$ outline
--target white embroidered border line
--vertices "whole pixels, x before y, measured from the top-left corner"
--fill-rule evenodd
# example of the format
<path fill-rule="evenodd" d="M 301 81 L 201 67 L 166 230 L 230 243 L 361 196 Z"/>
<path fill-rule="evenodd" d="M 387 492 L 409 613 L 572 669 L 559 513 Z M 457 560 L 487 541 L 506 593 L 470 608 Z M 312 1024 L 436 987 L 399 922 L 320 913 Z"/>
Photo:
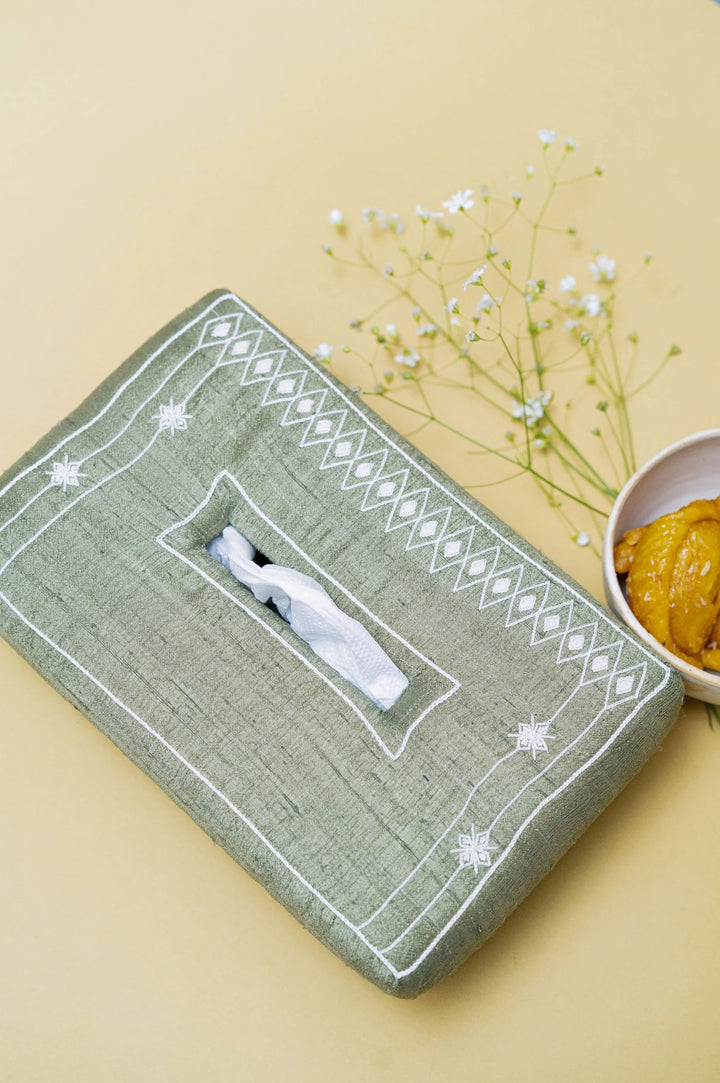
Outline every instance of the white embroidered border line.
<path fill-rule="evenodd" d="M 53 484 L 49 483 L 40 490 L 23 505 L 13 516 L 0 526 L 0 533 L 1 533 L 18 518 L 38 499 L 47 492 L 55 488 Z"/>
<path fill-rule="evenodd" d="M 114 394 L 106 406 L 90 421 L 65 437 L 48 453 L 14 477 L 0 492 L 0 498 L 22 478 L 35 468 L 48 460 L 62 447 L 95 423 L 114 402 L 119 395 L 127 389 L 148 365 L 160 355 L 169 345 L 212 311 L 217 301 L 207 307 L 162 344 L 143 364 Z M 205 347 L 202 342 L 191 349 L 161 381 L 155 389 L 134 411 L 124 426 L 107 442 L 76 461 L 81 466 L 114 444 L 130 427 L 142 411 L 159 393 L 168 381 L 197 353 Z M 185 404 L 217 368 L 244 363 L 249 359 L 246 355 L 223 362 L 224 350 L 218 361 L 210 368 L 185 397 Z M 38 499 L 45 493 L 54 489 L 54 485 L 48 484 L 36 493 L 9 519 L 0 526 L 0 534 Z M 249 336 L 260 336 L 262 332 L 251 332 Z M 222 340 L 209 345 L 223 346 Z M 227 295 L 217 300 L 227 300 Z"/>
<path fill-rule="evenodd" d="M 124 426 L 109 440 L 103 445 L 76 461 L 78 465 L 82 465 L 111 446 L 126 432 L 142 411 L 159 393 L 171 377 L 175 375 L 193 356 L 200 351 L 200 347 L 196 346 L 179 361 L 175 366 L 161 381 L 155 389 L 132 414 Z M 185 405 L 199 388 L 217 369 L 233 364 L 244 363 L 248 358 L 242 357 L 225 363 L 221 360 L 212 365 L 186 396 L 184 401 Z M 16 513 L 0 527 L 0 533 L 16 519 L 43 494 L 56 488 L 53 484 L 48 484 L 40 490 Z M 65 437 L 53 450 L 22 473 L 24 474 L 34 467 L 46 461 L 62 446 L 75 436 L 82 432 L 105 411 L 101 411 L 99 415 L 86 425 Z M 76 501 L 72 501 L 45 525 L 31 541 L 42 534 L 45 528 L 51 524 L 73 506 Z M 148 360 L 153 360 L 173 341 L 183 332 L 178 332 L 166 341 Z M 212 304 L 186 325 L 181 331 L 187 330 L 214 308 Z M 25 546 L 20 546 L 0 569 L 1 575 Z M 18 474 L 0 493 L 0 498 L 23 474 Z M 91 492 L 110 478 L 106 478 L 80 495 L 83 496 Z M 120 390 L 124 390 L 133 380 L 134 376 L 124 384 Z"/>
<path fill-rule="evenodd" d="M 641 708 L 664 688 L 671 676 L 671 670 L 667 667 L 662 681 L 640 702 L 636 706 L 591 758 L 582 765 L 552 793 L 546 796 L 517 829 L 505 850 L 477 884 L 469 896 L 452 917 L 414 961 L 412 965 L 396 973 L 396 977 L 401 978 L 414 971 L 434 949 L 449 930 L 454 925 L 477 896 L 487 881 L 513 850 L 518 840 L 526 828 L 544 808 L 559 796 L 569 786 L 579 778 L 613 743 Z"/>
<path fill-rule="evenodd" d="M 14 553 L 10 556 L 0 568 L 0 578 L 10 565 L 27 547 L 33 543 L 52 525 L 66 514 L 79 502 L 89 496 L 108 481 L 123 473 L 138 462 L 154 444 L 159 435 L 158 429 L 146 446 L 131 460 L 80 494 L 57 513 L 34 534 L 17 548 Z"/>
<path fill-rule="evenodd" d="M 527 789 L 531 786 L 565 755 L 587 734 L 592 730 L 605 712 L 604 705 L 592 720 L 573 740 L 565 749 L 546 765 L 545 769 L 524 784 L 521 788 L 506 804 L 488 825 L 486 831 L 490 834 L 507 811 L 511 808 Z M 400 935 L 395 938 L 391 944 L 381 950 L 385 954 L 397 946 L 406 935 L 412 930 L 431 908 L 442 896 L 454 880 L 457 874 L 462 870 L 458 867 L 421 913 L 416 916 Z M 469 798 L 462 811 L 447 830 L 442 837 L 443 839 L 459 821 L 470 803 Z M 490 878 L 494 869 L 500 865 L 499 859 L 491 867 L 486 875 L 485 880 Z M 364 928 L 370 922 L 365 922 L 357 927 Z M 569 699 L 561 710 L 568 704 Z"/>
<path fill-rule="evenodd" d="M 396 977 L 400 978 L 414 971 L 425 959 L 473 901 L 490 875 L 506 858 L 527 826 L 541 810 L 567 788 L 605 752 L 643 706 L 664 688 L 670 677 L 670 669 L 663 665 L 640 644 L 635 645 L 655 662 L 664 673 L 662 681 L 648 692 L 620 724 L 600 749 L 551 794 L 546 796 L 520 826 L 506 849 L 452 917 L 409 967 L 400 972 L 368 941 L 366 937 L 307 881 L 262 834 L 249 819 L 204 776 L 163 738 L 112 693 L 80 663 L 32 623 L 0 591 L 0 598 L 25 625 L 70 662 L 110 698 L 148 731 L 246 823 L 268 848 L 299 881 L 334 914 L 341 919 Z M 112 397 L 95 417 L 66 437 L 52 450 L 13 478 L 0 493 L 0 497 L 22 477 L 47 460 L 63 445 L 89 427 L 108 410 L 120 394 L 169 343 L 180 335 L 193 323 L 224 300 L 232 300 L 279 338 L 309 367 L 313 369 L 357 414 L 361 412 L 339 389 L 333 388 L 328 379 L 281 334 L 231 293 L 218 298 L 202 313 L 163 344 Z M 606 615 L 590 602 L 583 599 L 574 588 L 524 554 L 435 479 L 362 414 L 364 420 L 386 443 L 390 443 L 409 462 L 456 503 L 530 563 L 586 604 L 608 623 Z M 105 482 L 106 478 L 74 500 L 13 554 L 11 560 L 69 508 Z M 147 451 L 159 433 L 156 433 L 151 443 L 132 461 L 109 476 L 114 476 L 128 468 Z M 9 561 L 0 570 L 1 575 Z"/>
<path fill-rule="evenodd" d="M 338 918 L 359 937 L 373 953 L 379 957 L 378 951 L 350 921 L 341 913 L 291 865 L 283 855 L 240 809 L 225 795 L 200 771 L 170 744 L 166 739 L 116 696 L 86 668 L 24 616 L 1 591 L 0 598 L 17 617 L 46 643 L 72 664 L 148 733 L 152 736 L 186 768 L 227 806 L 267 847 L 290 872 L 321 902 Z M 395 968 L 389 963 L 385 963 L 389 970 L 396 974 Z"/>
<path fill-rule="evenodd" d="M 409 882 L 432 855 L 438 847 L 463 818 L 471 802 L 484 784 L 501 765 L 518 754 L 518 749 L 513 749 L 498 760 L 472 788 L 463 806 L 445 830 L 433 844 L 416 866 L 373 913 L 369 918 L 359 924 L 358 928 L 364 928 L 373 922 L 387 906 Z M 581 686 L 576 686 L 563 703 L 549 719 L 547 724 L 551 724 L 572 700 Z M 543 775 L 552 764 L 548 764 L 545 769 L 534 776 L 531 782 L 535 782 Z M 556 759 L 562 757 L 562 752 Z"/>
<path fill-rule="evenodd" d="M 318 676 L 346 703 L 360 719 L 386 754 L 393 760 L 397 760 L 405 749 L 410 736 L 421 720 L 432 710 L 459 690 L 461 682 L 430 660 L 378 617 L 311 558 L 254 503 L 238 480 L 227 470 L 223 470 L 215 477 L 209 490 L 203 501 L 184 518 L 165 529 L 156 539 L 161 546 L 199 573 L 203 578 L 265 628 L 268 632 Z M 388 747 L 359 707 L 329 678 L 247 606 L 195 563 L 172 546 L 166 540 L 168 535 L 191 522 L 201 510 L 207 506 L 222 478 L 229 480 L 238 490 L 248 505 L 304 559 L 338 588 L 353 603 L 427 665 L 450 681 L 453 686 L 427 706 L 407 729 L 399 748 L 394 754 Z"/>
<path fill-rule="evenodd" d="M 46 643 L 72 664 L 116 704 L 148 732 L 229 808 L 237 815 L 292 874 L 322 903 L 354 933 L 397 979 L 412 973 L 425 959 L 464 912 L 477 895 L 489 877 L 513 849 L 523 831 L 541 810 L 558 796 L 603 754 L 617 738 L 644 704 L 660 692 L 670 678 L 670 670 L 666 670 L 663 681 L 653 689 L 628 715 L 600 749 L 551 794 L 546 796 L 543 800 L 518 828 L 506 849 L 453 916 L 411 965 L 400 972 L 365 936 L 360 928 L 356 926 L 329 902 L 282 854 L 245 814 L 204 775 L 178 752 L 172 745 L 115 695 L 86 668 L 24 616 L 1 591 L 0 598 L 17 617 Z"/>
<path fill-rule="evenodd" d="M 463 867 L 458 865 L 446 882 L 424 908 L 389 945 L 379 950 L 384 957 L 397 946 L 414 927 L 426 916 L 448 889 L 463 870 Z"/>
<path fill-rule="evenodd" d="M 94 417 L 59 441 L 57 445 L 38 460 L 21 471 L 0 490 L 0 498 L 24 477 L 38 466 L 47 461 L 63 446 L 95 424 L 114 404 L 120 396 L 170 344 L 185 333 L 192 326 L 205 317 L 208 312 L 212 311 L 219 302 L 232 297 L 238 300 L 233 294 L 225 294 L 214 301 L 200 313 L 163 342 L 121 386 L 116 390 L 108 401 Z M 118 438 L 132 422 L 140 411 L 149 400 L 149 398 L 111 442 Z M 100 448 L 91 454 L 95 454 L 104 449 Z M 81 463 L 93 456 L 87 456 Z"/>

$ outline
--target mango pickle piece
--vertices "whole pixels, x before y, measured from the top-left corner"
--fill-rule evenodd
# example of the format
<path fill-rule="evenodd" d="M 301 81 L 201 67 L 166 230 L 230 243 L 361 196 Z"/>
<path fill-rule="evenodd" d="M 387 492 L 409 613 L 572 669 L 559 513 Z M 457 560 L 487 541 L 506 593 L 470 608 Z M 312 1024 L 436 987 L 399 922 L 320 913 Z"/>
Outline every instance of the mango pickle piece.
<path fill-rule="evenodd" d="M 684 540 L 678 549 L 672 573 L 668 597 L 669 603 L 669 627 L 672 638 L 680 649 L 691 655 L 698 655 L 709 638 L 717 617 L 720 604 L 718 597 L 720 586 L 720 523 L 714 520 L 704 520 L 689 528 Z"/>
<path fill-rule="evenodd" d="M 636 527 L 626 532 L 614 548 L 614 561 L 615 569 L 617 574 L 626 574 L 629 570 L 635 554 L 635 549 L 638 543 L 645 531 L 647 527 Z"/>
<path fill-rule="evenodd" d="M 706 645 L 706 649 L 712 649 L 716 647 L 720 647 L 720 609 L 718 615 L 709 636 Z"/>
<path fill-rule="evenodd" d="M 708 669 L 720 671 L 720 649 L 716 648 L 712 648 L 701 651 L 701 661 L 703 666 Z"/>
<path fill-rule="evenodd" d="M 628 600 L 632 610 L 642 624 L 661 644 L 666 645 L 670 635 L 669 608 L 669 590 L 677 553 L 690 527 L 702 520 L 720 520 L 720 508 L 716 501 L 696 500 L 675 512 L 662 516 L 648 526 L 635 547 L 635 554 L 627 576 Z"/>
<path fill-rule="evenodd" d="M 690 664 L 699 668 L 703 668 L 702 655 L 691 655 L 682 650 L 673 640 L 670 636 L 664 646 L 668 650 L 682 660 Z"/>

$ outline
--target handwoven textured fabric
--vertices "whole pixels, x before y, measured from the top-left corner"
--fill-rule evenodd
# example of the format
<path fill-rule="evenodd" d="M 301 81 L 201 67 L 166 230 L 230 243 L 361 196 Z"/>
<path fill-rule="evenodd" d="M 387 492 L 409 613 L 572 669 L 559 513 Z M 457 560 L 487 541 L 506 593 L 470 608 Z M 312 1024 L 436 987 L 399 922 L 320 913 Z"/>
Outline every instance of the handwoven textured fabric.
<path fill-rule="evenodd" d="M 221 845 L 333 951 L 390 994 L 412 997 L 448 973 L 489 936 L 646 760 L 675 719 L 683 693 L 677 677 L 587 594 L 456 485 L 238 297 L 218 290 L 182 314 L 134 355 L 0 479 L 0 630 L 17 650 L 142 768 Z M 343 611 L 360 620 L 411 682 L 394 706 L 383 712 L 332 670 L 207 552 L 206 546 L 229 522 L 272 562 L 305 572 L 320 582 Z"/>

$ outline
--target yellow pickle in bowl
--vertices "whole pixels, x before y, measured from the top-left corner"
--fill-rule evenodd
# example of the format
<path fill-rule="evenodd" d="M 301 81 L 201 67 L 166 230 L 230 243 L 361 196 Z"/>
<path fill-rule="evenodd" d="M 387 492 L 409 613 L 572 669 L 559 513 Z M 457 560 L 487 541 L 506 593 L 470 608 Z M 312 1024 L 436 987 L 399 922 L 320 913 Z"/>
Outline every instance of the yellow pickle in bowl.
<path fill-rule="evenodd" d="M 628 602 L 633 613 L 650 634 L 669 651 L 696 667 L 720 671 L 720 497 L 714 500 L 696 500 L 646 525 L 628 530 L 614 548 L 615 569 L 618 575 L 627 574 L 626 587 Z"/>

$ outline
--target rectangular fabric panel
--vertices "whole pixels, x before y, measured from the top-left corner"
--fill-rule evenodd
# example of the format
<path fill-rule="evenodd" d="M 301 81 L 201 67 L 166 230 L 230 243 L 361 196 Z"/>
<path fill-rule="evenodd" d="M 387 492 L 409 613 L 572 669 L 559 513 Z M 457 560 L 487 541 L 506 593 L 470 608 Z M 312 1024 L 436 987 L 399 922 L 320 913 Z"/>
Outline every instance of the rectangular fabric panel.
<path fill-rule="evenodd" d="M 373 412 L 236 295 L 217 290 L 183 313 L 135 354 L 0 479 L 0 629 L 9 642 L 325 944 L 379 987 L 398 996 L 414 996 L 447 974 L 491 934 L 648 758 L 674 721 L 683 695 L 679 679 L 594 600 L 381 421 Z M 315 654 L 272 607 L 261 603 L 206 548 L 229 523 L 272 563 L 313 576 L 343 612 L 359 620 L 410 682 L 393 706 L 384 711 Z"/>

